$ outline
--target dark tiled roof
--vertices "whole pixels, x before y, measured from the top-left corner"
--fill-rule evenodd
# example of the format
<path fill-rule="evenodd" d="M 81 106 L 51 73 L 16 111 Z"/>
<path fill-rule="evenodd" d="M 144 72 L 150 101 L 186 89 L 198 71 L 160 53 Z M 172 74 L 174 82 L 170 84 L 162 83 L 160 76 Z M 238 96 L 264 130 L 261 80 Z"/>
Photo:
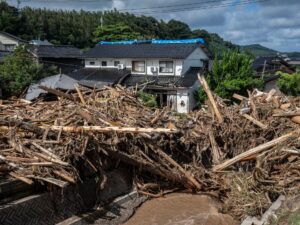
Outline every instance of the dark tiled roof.
<path fill-rule="evenodd" d="M 144 44 L 115 44 L 111 45 L 105 44 L 99 44 L 94 48 L 87 52 L 83 57 L 90 58 L 164 58 L 183 59 L 192 53 L 192 52 L 201 45 L 197 44 L 151 44 L 148 43 Z"/>
<path fill-rule="evenodd" d="M 73 72 L 67 75 L 70 77 L 76 80 L 81 84 L 85 86 L 92 87 L 102 88 L 104 85 L 116 84 L 117 83 L 123 78 L 130 74 L 130 71 L 125 69 L 121 70 L 119 70 L 116 68 L 83 68 L 81 69 Z"/>
<path fill-rule="evenodd" d="M 147 84 L 147 88 L 160 87 L 170 88 L 183 87 L 190 87 L 194 85 L 197 80 L 197 75 L 201 68 L 196 67 L 192 67 L 182 76 L 178 76 L 156 75 L 137 75 L 133 74 L 129 76 L 128 76 L 123 80 L 122 84 L 126 86 L 131 86 Z"/>
<path fill-rule="evenodd" d="M 264 66 L 265 61 L 266 63 L 266 65 L 273 64 L 276 62 L 279 62 L 286 65 L 288 64 L 281 58 L 277 57 L 258 57 L 253 61 L 252 65 L 253 69 L 257 70 L 258 69 Z"/>
<path fill-rule="evenodd" d="M 82 52 L 77 48 L 72 46 L 58 45 L 30 45 L 29 49 L 31 53 L 32 53 L 39 58 L 82 58 Z"/>
<path fill-rule="evenodd" d="M 8 37 L 16 40 L 20 42 L 26 43 L 28 42 L 18 37 L 6 32 L 2 31 L 0 33 L 1 34 Z"/>

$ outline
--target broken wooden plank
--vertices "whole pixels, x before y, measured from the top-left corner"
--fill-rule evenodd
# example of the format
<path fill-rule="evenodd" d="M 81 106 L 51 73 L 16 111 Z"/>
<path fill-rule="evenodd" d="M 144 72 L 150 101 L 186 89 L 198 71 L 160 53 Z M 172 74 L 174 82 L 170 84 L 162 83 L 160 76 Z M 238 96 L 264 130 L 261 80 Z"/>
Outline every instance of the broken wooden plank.
<path fill-rule="evenodd" d="M 223 118 L 218 108 L 213 96 L 209 87 L 205 79 L 202 75 L 198 74 L 198 78 L 200 82 L 200 83 L 202 86 L 207 95 L 209 100 L 211 103 L 213 107 L 214 112 L 220 124 L 221 123 L 222 123 L 224 119 Z"/>
<path fill-rule="evenodd" d="M 64 93 L 64 92 L 51 88 L 44 86 L 40 85 L 39 88 L 49 93 L 65 98 L 70 100 L 75 101 L 75 99 L 72 95 Z"/>
<path fill-rule="evenodd" d="M 258 146 L 240 154 L 224 162 L 223 163 L 213 167 L 213 171 L 220 171 L 242 160 L 243 159 L 253 155 L 261 152 L 265 150 L 269 149 L 269 148 L 286 141 L 287 140 L 292 137 L 300 134 L 300 129 L 298 129 L 294 131 L 279 137 L 273 140 Z"/>
<path fill-rule="evenodd" d="M 53 173 L 59 176 L 69 182 L 74 184 L 76 183 L 74 178 L 72 177 L 64 171 L 62 171 L 54 170 Z"/>
<path fill-rule="evenodd" d="M 246 100 L 248 100 L 248 98 L 238 94 L 234 93 L 233 95 L 233 99 L 234 98 L 241 101 Z"/>

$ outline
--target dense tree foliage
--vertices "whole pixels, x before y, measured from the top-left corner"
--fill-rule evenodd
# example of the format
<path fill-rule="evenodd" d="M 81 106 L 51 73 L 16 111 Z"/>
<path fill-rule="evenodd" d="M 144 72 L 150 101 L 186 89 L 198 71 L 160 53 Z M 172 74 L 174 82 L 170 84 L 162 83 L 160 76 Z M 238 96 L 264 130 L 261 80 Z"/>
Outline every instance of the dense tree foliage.
<path fill-rule="evenodd" d="M 9 55 L 4 58 L 4 62 L 0 64 L 0 79 L 1 81 L 0 86 L 3 92 L 3 96 L 9 96 L 13 95 L 18 96 L 23 92 L 26 87 L 44 77 L 54 74 L 56 69 L 52 67 L 47 69 L 44 69 L 42 64 L 37 64 L 35 60 L 31 56 L 25 46 L 21 46 L 16 48 L 12 55 Z"/>
<path fill-rule="evenodd" d="M 96 43 L 102 40 L 105 41 L 110 41 L 129 40 L 141 40 L 145 38 L 139 33 L 133 31 L 129 26 L 122 23 L 116 23 L 118 24 L 111 25 L 99 26 L 94 33 L 95 38 L 94 39 L 94 40 Z"/>
<path fill-rule="evenodd" d="M 213 65 L 212 69 L 207 76 L 207 80 L 211 89 L 219 96 L 226 99 L 231 99 L 233 94 L 236 93 L 247 96 L 247 90 L 250 90 L 254 88 L 261 88 L 264 82 L 260 79 L 254 79 L 254 72 L 252 68 L 251 58 L 246 54 L 233 51 L 223 53 L 223 57 L 221 61 L 216 58 Z M 199 91 L 200 100 L 203 100 L 204 94 L 201 88 Z"/>
<path fill-rule="evenodd" d="M 281 76 L 277 83 L 279 88 L 284 94 L 294 96 L 299 96 L 300 94 L 300 72 L 298 71 L 297 73 L 291 74 L 282 73 L 282 72 L 279 73 Z"/>
<path fill-rule="evenodd" d="M 39 39 L 46 39 L 55 44 L 68 44 L 76 46 L 80 48 L 86 48 L 94 46 L 95 34 L 101 39 L 103 38 L 97 34 L 106 31 L 99 28 L 102 22 L 103 28 L 116 32 L 120 28 L 125 27 L 127 31 L 132 33 L 133 37 L 142 37 L 146 39 L 179 39 L 201 37 L 205 38 L 212 52 L 219 51 L 225 49 L 232 49 L 237 48 L 237 46 L 225 41 L 216 34 L 211 34 L 204 30 L 196 30 L 192 31 L 188 25 L 180 21 L 172 20 L 167 22 L 146 16 L 137 16 L 132 14 L 119 12 L 115 10 L 99 12 L 77 11 L 52 10 L 46 9 L 38 9 L 26 7 L 20 9 L 10 6 L 5 2 L 1 0 L 0 5 L 0 30 L 8 32 L 18 36 L 26 40 Z M 121 27 L 116 24 L 122 24 Z M 113 31 L 115 27 L 117 30 Z"/>

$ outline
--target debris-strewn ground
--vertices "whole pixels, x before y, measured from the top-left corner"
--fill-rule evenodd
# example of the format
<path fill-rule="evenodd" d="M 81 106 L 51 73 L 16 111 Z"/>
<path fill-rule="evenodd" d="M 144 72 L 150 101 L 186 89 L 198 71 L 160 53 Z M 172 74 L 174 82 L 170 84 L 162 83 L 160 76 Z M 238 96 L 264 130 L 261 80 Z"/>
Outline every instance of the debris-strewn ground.
<path fill-rule="evenodd" d="M 185 116 L 181 116 L 167 109 L 153 110 L 142 105 L 135 93 L 118 86 L 114 88 L 108 87 L 101 90 L 86 89 L 77 87 L 77 93 L 66 93 L 43 87 L 48 92 L 57 96 L 59 100 L 47 101 L 39 99 L 34 102 L 28 102 L 21 99 L 6 101 L 1 104 L 0 121 L 0 170 L 2 176 L 11 176 L 30 184 L 37 180 L 52 187 L 57 186 L 63 188 L 68 185 L 80 182 L 91 176 L 97 176 L 99 191 L 107 185 L 106 169 L 124 165 L 132 172 L 135 185 L 139 192 L 148 196 L 158 197 L 166 193 L 184 189 L 190 192 L 209 194 L 225 202 L 224 212 L 229 213 L 240 219 L 247 215 L 260 215 L 282 193 L 287 194 L 299 192 L 300 150 L 299 108 L 300 104 L 299 98 L 292 98 L 284 96 L 276 96 L 274 91 L 267 93 L 255 91 L 246 97 L 235 95 L 240 105 L 227 105 L 226 101 L 212 95 L 206 90 L 209 96 L 208 110 L 201 109 Z"/>

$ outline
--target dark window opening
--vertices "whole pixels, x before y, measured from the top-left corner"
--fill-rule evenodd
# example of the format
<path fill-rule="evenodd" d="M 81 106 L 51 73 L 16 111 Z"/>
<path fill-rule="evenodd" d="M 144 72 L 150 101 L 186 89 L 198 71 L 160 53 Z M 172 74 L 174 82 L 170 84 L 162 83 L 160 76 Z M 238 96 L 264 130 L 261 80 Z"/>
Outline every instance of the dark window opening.
<path fill-rule="evenodd" d="M 114 66 L 117 67 L 120 63 L 120 61 L 114 61 Z"/>
<path fill-rule="evenodd" d="M 90 61 L 89 64 L 91 65 L 95 65 L 95 62 L 94 61 Z"/>
<path fill-rule="evenodd" d="M 101 64 L 104 68 L 105 67 L 107 66 L 107 62 L 106 61 L 102 61 Z"/>

